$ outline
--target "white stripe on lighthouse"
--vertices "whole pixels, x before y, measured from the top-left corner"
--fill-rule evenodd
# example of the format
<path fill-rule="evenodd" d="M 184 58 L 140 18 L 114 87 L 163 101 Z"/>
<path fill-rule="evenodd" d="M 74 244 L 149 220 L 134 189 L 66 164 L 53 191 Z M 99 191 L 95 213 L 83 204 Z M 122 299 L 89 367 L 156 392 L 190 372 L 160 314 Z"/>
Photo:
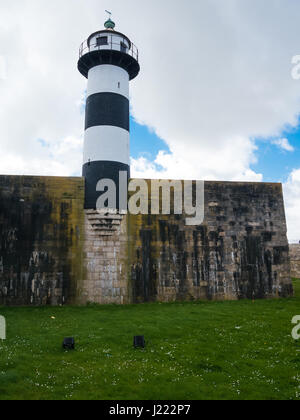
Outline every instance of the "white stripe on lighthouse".
<path fill-rule="evenodd" d="M 84 160 L 83 164 L 96 161 L 111 161 L 118 162 L 128 165 L 130 161 L 129 150 L 129 132 L 121 128 L 110 126 L 96 126 L 88 128 L 85 132 L 84 143 Z"/>
<path fill-rule="evenodd" d="M 99 65 L 89 70 L 88 76 L 88 80 L 87 97 L 94 94 L 99 93 L 106 92 L 119 94 L 124 96 L 129 100 L 129 77 L 128 72 L 121 68 L 113 65 Z"/>

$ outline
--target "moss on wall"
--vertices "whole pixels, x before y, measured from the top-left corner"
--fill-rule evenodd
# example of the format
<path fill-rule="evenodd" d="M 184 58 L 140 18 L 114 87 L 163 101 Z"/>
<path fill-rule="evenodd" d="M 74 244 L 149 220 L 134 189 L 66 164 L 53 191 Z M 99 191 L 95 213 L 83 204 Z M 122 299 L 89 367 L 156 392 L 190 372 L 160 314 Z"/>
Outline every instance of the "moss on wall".
<path fill-rule="evenodd" d="M 191 227 L 185 225 L 185 214 L 176 216 L 148 215 L 128 216 L 130 283 L 132 302 L 165 301 L 204 299 L 220 299 L 264 298 L 280 296 L 290 296 L 293 292 L 291 280 L 285 214 L 281 184 L 214 182 L 205 182 L 205 219 L 202 225 Z M 148 190 L 152 189 L 148 180 Z"/>
<path fill-rule="evenodd" d="M 94 211 L 84 211 L 84 178 L 74 178 L 0 176 L 0 304 L 21 305 L 104 303 L 134 303 L 204 299 L 215 300 L 288 296 L 293 293 L 290 271 L 290 265 L 282 189 L 281 184 L 205 182 L 205 220 L 200 226 L 186 226 L 185 215 L 108 215 L 101 217 Z"/>
<path fill-rule="evenodd" d="M 0 273 L 0 304 L 54 304 L 71 303 L 76 301 L 76 283 L 81 280 L 83 267 L 81 262 L 82 254 L 82 243 L 84 188 L 84 180 L 80 178 L 71 178 L 15 176 L 0 176 L 0 236 L 1 240 L 0 251 L 1 268 Z"/>

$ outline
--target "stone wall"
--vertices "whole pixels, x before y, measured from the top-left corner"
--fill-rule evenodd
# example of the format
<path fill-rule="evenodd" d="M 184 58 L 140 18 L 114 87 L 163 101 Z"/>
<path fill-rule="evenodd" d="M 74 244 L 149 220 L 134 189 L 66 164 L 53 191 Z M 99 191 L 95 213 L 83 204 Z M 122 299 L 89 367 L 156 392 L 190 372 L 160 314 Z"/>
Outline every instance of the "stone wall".
<path fill-rule="evenodd" d="M 293 244 L 295 245 L 290 245 L 290 249 L 291 269 L 291 274 L 292 278 L 295 278 L 300 279 L 300 244 Z"/>
<path fill-rule="evenodd" d="M 78 178 L 31 177 L 1 176 L 0 181 L 0 305 L 83 304 L 90 302 L 119 304 L 182 300 L 217 299 L 266 298 L 292 295 L 292 288 L 282 189 L 280 184 L 205 182 L 205 219 L 203 225 L 191 227 L 185 226 L 185 215 L 153 216 L 106 214 L 84 210 L 84 179 Z"/>
<path fill-rule="evenodd" d="M 80 283 L 80 288 L 77 292 L 78 298 L 78 303 L 87 303 L 89 302 L 111 304 L 123 304 L 130 303 L 128 292 L 127 265 L 128 265 L 127 252 L 127 217 L 123 215 L 112 213 L 99 214 L 99 212 L 91 210 L 85 210 L 85 236 L 84 251 L 82 263 L 85 268 L 85 276 L 84 281 Z"/>
<path fill-rule="evenodd" d="M 83 205 L 84 201 L 84 180 L 80 178 L 1 176 L 0 181 L 0 304 L 22 305 L 61 304 L 67 302 L 71 303 L 76 301 L 77 282 L 84 276 L 84 267 L 81 262 L 84 227 Z"/>
<path fill-rule="evenodd" d="M 288 296 L 293 293 L 291 281 L 288 242 L 282 190 L 281 184 L 213 182 L 205 182 L 205 219 L 203 225 L 188 228 L 185 224 L 185 216 L 129 216 L 130 284 L 133 302 L 208 299 L 217 299 L 266 298 L 280 296 Z"/>

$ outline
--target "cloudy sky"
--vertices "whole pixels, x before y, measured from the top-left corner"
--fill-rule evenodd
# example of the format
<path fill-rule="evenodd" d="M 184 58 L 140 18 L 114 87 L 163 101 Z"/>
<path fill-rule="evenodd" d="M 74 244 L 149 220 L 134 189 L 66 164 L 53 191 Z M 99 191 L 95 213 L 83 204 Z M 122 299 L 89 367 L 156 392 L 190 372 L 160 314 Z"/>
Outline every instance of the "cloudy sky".
<path fill-rule="evenodd" d="M 111 10 L 118 30 L 128 35 L 140 50 L 141 75 L 131 83 L 131 151 L 133 176 L 145 177 L 283 182 L 290 241 L 300 241 L 300 127 L 299 123 L 300 101 L 300 24 L 300 0 L 150 0 L 51 0 L 14 0 L 0 4 L 0 174 L 81 175 L 85 91 L 86 81 L 77 70 L 79 44 L 93 32 L 103 27 L 106 9 Z"/>

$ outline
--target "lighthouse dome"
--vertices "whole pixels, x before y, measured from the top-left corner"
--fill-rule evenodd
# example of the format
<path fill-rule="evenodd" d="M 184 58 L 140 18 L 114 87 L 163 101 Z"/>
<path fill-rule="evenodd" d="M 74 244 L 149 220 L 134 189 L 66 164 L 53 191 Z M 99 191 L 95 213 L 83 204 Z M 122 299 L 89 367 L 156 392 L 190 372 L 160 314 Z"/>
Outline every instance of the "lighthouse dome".
<path fill-rule="evenodd" d="M 105 22 L 104 26 L 106 29 L 110 29 L 113 30 L 115 28 L 115 24 L 110 18 Z"/>

